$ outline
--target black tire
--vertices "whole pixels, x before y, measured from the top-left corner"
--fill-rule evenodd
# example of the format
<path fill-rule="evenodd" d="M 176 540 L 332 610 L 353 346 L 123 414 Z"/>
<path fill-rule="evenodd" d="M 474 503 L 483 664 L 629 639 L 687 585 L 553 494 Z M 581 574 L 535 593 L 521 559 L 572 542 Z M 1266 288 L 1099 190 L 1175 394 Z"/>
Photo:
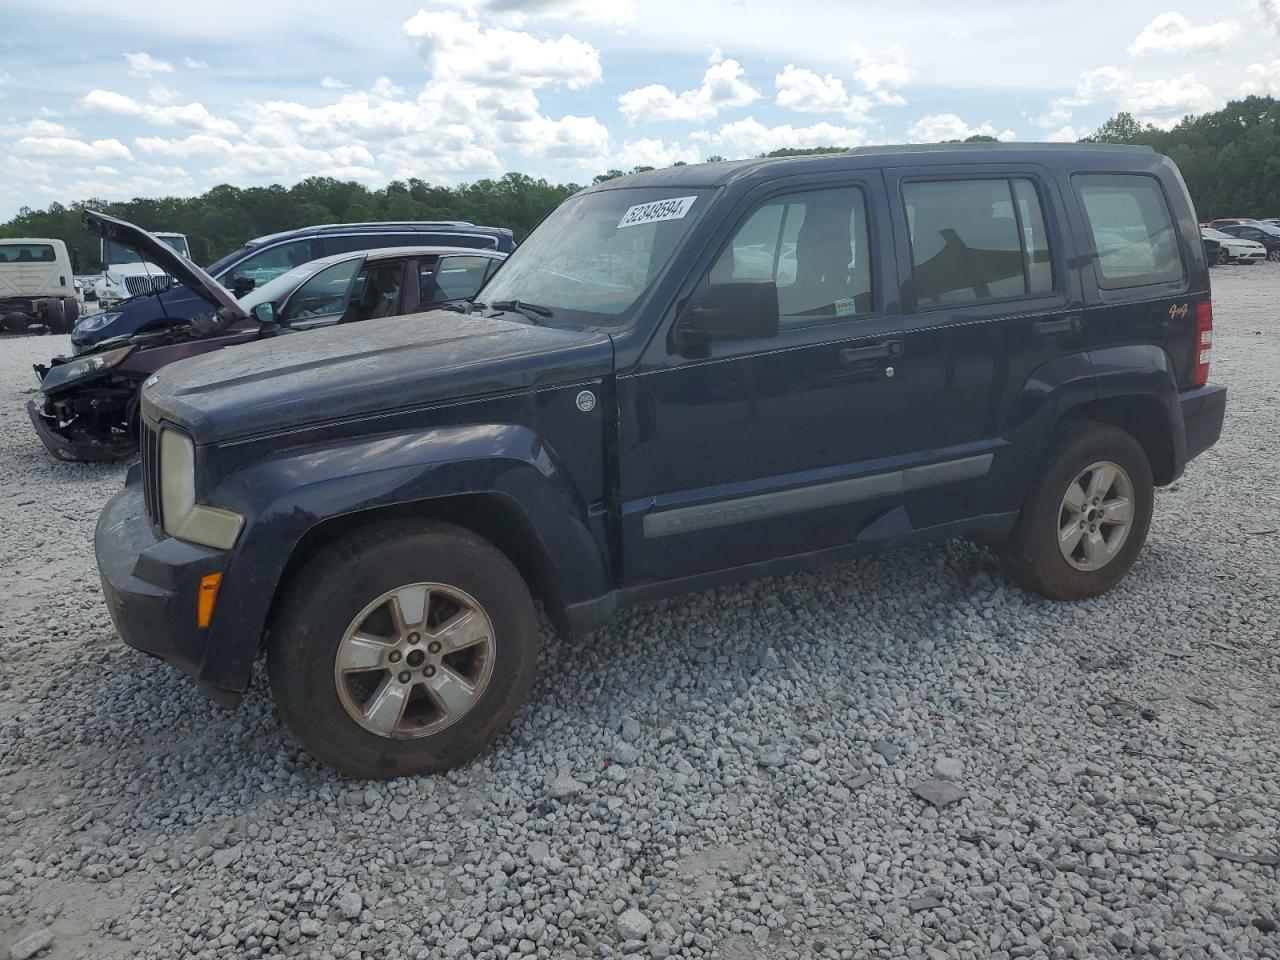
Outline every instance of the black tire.
<path fill-rule="evenodd" d="M 1151 467 L 1143 448 L 1131 435 L 1115 427 L 1087 420 L 1069 421 L 1058 433 L 1037 475 L 1007 548 L 1007 562 L 1013 577 L 1027 589 L 1054 600 L 1079 600 L 1097 596 L 1111 590 L 1130 570 L 1145 542 L 1150 526 L 1154 500 L 1154 486 Z M 1132 518 L 1128 531 L 1113 557 L 1095 569 L 1084 570 L 1072 565 L 1059 547 L 1059 529 L 1064 517 L 1064 500 L 1069 488 L 1088 467 L 1103 461 L 1120 466 L 1132 488 Z"/>
<path fill-rule="evenodd" d="M 6 330 L 15 334 L 21 334 L 26 333 L 32 323 L 31 318 L 27 315 L 16 311 L 4 315 L 0 321 L 0 325 Z"/>
<path fill-rule="evenodd" d="M 43 301 L 44 309 L 40 319 L 47 331 L 54 333 L 63 333 L 65 313 L 64 302 L 61 298 L 49 298 Z"/>
<path fill-rule="evenodd" d="M 536 670 L 536 616 L 530 593 L 513 563 L 490 543 L 453 524 L 425 522 L 373 525 L 325 548 L 302 568 L 286 588 L 273 615 L 267 654 L 271 691 L 284 724 L 303 748 L 320 762 L 350 777 L 380 779 L 444 771 L 467 761 L 487 747 L 509 723 L 529 690 Z M 446 584 L 472 597 L 492 624 L 492 663 L 487 681 L 467 710 L 438 732 L 409 739 L 395 739 L 365 729 L 344 706 L 335 675 L 336 658 L 345 633 L 382 595 L 414 583 Z M 398 667 L 387 670 L 386 681 L 392 680 Z"/>
<path fill-rule="evenodd" d="M 65 298 L 62 300 L 63 308 L 63 321 L 60 329 L 55 332 L 68 334 L 72 331 L 78 321 L 80 313 L 79 308 L 79 302 L 74 298 Z"/>

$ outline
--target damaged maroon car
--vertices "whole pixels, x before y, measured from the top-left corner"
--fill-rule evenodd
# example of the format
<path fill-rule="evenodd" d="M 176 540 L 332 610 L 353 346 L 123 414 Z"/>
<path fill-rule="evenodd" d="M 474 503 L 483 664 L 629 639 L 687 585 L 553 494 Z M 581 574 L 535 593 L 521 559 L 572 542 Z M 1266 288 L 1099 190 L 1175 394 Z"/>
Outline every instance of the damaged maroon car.
<path fill-rule="evenodd" d="M 84 215 L 85 228 L 115 242 L 131 246 L 209 302 L 209 311 L 182 325 L 107 340 L 77 357 L 55 357 L 48 365 L 34 366 L 41 383 L 41 399 L 28 402 L 28 412 L 41 442 L 57 458 L 70 461 L 109 460 L 127 457 L 137 450 L 140 385 L 167 363 L 255 340 L 341 324 L 412 313 L 471 299 L 507 255 L 496 251 L 448 247 L 400 247 L 342 253 L 301 265 L 238 299 L 200 268 L 139 227 L 106 215 L 90 212 Z"/>

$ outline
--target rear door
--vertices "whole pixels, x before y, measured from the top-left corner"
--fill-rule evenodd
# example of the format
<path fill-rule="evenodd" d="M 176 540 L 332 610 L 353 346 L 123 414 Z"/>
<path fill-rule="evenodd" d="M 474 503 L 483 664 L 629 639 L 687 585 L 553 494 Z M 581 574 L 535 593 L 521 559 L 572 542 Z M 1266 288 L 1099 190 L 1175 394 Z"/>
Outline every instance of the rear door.
<path fill-rule="evenodd" d="M 1017 401 L 1040 367 L 1085 353 L 1083 302 L 1078 273 L 1068 258 L 1070 226 L 1058 182 L 1048 170 L 1036 164 L 903 167 L 885 172 L 895 202 L 897 257 L 904 284 L 905 375 L 911 379 L 896 420 L 897 452 L 922 457 L 958 456 L 967 451 L 989 457 L 988 469 L 972 482 L 952 486 L 910 504 L 911 525 L 918 529 L 978 517 L 1004 517 L 1019 509 L 1028 467 L 1007 436 Z"/>

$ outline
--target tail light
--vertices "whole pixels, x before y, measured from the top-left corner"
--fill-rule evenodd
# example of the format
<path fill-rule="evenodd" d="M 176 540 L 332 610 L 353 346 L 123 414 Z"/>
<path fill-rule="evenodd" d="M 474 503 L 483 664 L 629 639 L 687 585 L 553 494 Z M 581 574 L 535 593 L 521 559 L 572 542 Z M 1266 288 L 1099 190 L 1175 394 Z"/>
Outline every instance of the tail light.
<path fill-rule="evenodd" d="M 1195 364 L 1192 380 L 1192 388 L 1204 387 L 1208 380 L 1212 349 L 1213 325 L 1212 300 L 1206 299 L 1197 303 L 1196 310 Z"/>

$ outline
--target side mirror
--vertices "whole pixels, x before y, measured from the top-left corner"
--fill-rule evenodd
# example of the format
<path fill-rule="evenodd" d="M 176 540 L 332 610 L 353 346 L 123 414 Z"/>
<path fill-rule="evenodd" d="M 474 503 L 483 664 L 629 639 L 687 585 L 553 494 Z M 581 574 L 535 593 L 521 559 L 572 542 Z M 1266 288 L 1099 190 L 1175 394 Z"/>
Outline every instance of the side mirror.
<path fill-rule="evenodd" d="M 265 326 L 272 326 L 279 325 L 280 321 L 276 317 L 274 305 L 270 302 L 263 302 L 254 306 L 251 311 L 253 318 Z"/>
<path fill-rule="evenodd" d="M 777 286 L 772 280 L 736 280 L 707 285 L 687 303 L 676 322 L 674 334 L 677 347 L 700 346 L 715 341 L 749 340 L 775 337 L 779 330 L 779 312 Z"/>
<path fill-rule="evenodd" d="M 238 274 L 233 276 L 232 281 L 232 294 L 238 298 L 245 295 L 256 287 L 256 280 L 250 277 Z"/>

